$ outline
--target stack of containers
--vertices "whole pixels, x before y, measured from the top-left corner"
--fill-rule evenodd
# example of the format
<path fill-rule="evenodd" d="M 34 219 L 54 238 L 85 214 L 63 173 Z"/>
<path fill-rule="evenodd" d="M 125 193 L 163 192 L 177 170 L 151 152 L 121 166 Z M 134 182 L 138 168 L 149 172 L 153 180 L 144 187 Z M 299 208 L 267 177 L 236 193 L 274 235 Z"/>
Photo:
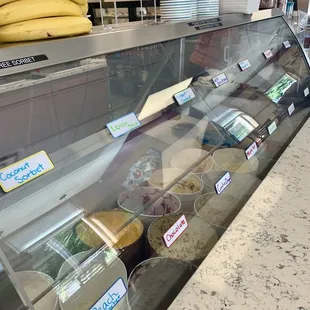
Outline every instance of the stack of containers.
<path fill-rule="evenodd" d="M 184 20 L 188 20 L 192 19 L 192 0 L 161 0 L 160 5 L 161 19 L 164 20 L 179 21 Z"/>
<path fill-rule="evenodd" d="M 219 0 L 196 0 L 198 1 L 197 6 L 198 14 L 198 18 L 201 19 L 219 16 Z"/>
<path fill-rule="evenodd" d="M 260 0 L 237 0 L 239 1 L 233 0 L 221 0 L 220 6 L 220 10 L 221 14 L 234 13 L 240 13 L 251 14 L 259 10 Z"/>
<path fill-rule="evenodd" d="M 92 25 L 90 21 L 85 16 L 87 13 L 88 7 L 87 0 L 17 0 L 0 0 L 0 42 L 13 42 L 28 41 L 68 36 L 83 34 L 90 32 Z"/>
<path fill-rule="evenodd" d="M 198 15 L 198 0 L 192 0 L 191 8 L 192 10 L 192 19 L 195 20 L 197 19 Z"/>

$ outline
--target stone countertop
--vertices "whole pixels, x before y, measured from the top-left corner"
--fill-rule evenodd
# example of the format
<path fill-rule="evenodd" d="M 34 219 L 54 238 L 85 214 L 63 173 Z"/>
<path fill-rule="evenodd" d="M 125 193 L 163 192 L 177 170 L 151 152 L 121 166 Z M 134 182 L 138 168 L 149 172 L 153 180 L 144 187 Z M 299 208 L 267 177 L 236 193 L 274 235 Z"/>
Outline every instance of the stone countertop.
<path fill-rule="evenodd" d="M 198 270 L 184 288 L 168 310 L 241 310 L 245 309 L 274 310 L 310 310 L 310 133 L 310 120 L 308 120 L 239 214 L 209 255 L 200 266 Z"/>

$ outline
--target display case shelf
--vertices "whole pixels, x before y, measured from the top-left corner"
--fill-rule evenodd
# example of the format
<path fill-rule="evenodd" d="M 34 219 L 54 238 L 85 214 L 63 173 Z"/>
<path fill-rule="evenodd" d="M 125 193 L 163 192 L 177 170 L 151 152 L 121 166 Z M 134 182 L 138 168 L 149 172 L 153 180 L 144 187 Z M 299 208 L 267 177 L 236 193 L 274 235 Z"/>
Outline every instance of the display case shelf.
<path fill-rule="evenodd" d="M 309 66 L 304 51 L 279 10 L 267 10 L 250 16 L 235 14 L 220 16 L 217 27 L 212 27 L 214 20 L 138 25 L 128 30 L 120 28 L 97 28 L 87 36 L 3 48 L 2 60 L 43 53 L 49 58 L 45 61 L 2 70 L 1 87 L 0 122 L 3 134 L 0 155 L 1 170 L 19 161 L 26 163 L 30 156 L 45 149 L 54 165 L 54 169 L 16 189 L 0 195 L 1 214 L 0 223 L 1 302 L 5 309 L 92 310 L 104 308 L 124 310 L 167 309 L 177 295 L 222 235 L 309 116 Z M 7 175 L 0 170 L 0 186 Z M 134 124 L 127 115 L 138 117 Z M 126 125 L 129 131 L 119 131 Z M 117 132 L 111 135 L 113 125 Z"/>

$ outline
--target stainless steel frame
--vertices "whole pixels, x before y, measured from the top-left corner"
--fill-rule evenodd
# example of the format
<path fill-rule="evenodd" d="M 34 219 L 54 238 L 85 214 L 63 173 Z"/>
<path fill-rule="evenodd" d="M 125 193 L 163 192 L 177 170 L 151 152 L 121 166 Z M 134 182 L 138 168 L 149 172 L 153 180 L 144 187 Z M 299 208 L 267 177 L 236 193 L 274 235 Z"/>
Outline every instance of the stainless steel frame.
<path fill-rule="evenodd" d="M 25 57 L 44 54 L 48 57 L 48 60 L 28 64 L 21 66 L 11 67 L 0 70 L 0 77 L 35 69 L 41 68 L 72 61 L 104 54 L 137 47 L 195 35 L 220 29 L 232 27 L 253 22 L 282 16 L 283 12 L 278 9 L 271 9 L 257 12 L 251 15 L 239 14 L 229 14 L 221 16 L 221 26 L 201 30 L 197 30 L 194 26 L 189 26 L 188 22 L 173 23 L 145 24 L 139 24 L 134 28 L 127 29 L 112 27 L 108 29 L 99 26 L 94 28 L 91 34 L 77 37 L 34 43 L 28 43 L 21 45 L 15 45 L 3 46 L 1 50 L 0 62 L 15 59 L 25 58 Z M 208 25 L 208 19 L 203 23 Z"/>

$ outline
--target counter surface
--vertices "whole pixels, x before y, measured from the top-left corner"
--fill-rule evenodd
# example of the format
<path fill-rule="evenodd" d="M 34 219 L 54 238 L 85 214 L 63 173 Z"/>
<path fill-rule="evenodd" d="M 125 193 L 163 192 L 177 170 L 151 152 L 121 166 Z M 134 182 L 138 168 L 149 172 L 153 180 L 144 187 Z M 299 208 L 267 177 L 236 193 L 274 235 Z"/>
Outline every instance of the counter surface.
<path fill-rule="evenodd" d="M 308 120 L 259 187 L 232 224 L 168 310 L 195 310 L 216 309 L 231 310 L 254 309 L 305 310 L 310 309 L 310 203 L 310 120 Z"/>

